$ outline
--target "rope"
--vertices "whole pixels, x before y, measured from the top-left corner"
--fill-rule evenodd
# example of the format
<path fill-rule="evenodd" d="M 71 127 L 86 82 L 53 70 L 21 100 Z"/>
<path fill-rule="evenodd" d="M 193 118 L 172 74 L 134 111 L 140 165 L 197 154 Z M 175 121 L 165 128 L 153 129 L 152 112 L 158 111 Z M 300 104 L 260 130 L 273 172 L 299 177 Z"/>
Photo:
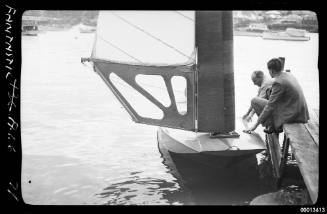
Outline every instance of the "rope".
<path fill-rule="evenodd" d="M 193 59 L 181 51 L 172 46 L 158 38 L 154 36 L 148 32 L 132 23 L 118 15 L 112 12 L 111 13 L 126 23 L 141 31 L 147 35 L 158 41 L 162 43 L 168 47 L 174 50 L 184 56 L 187 57 L 187 58 L 192 60 Z"/>
<path fill-rule="evenodd" d="M 140 63 L 144 63 L 143 62 L 136 58 L 131 55 L 125 51 L 113 44 L 105 39 L 101 36 L 97 34 L 97 38 L 98 36 L 99 38 L 113 47 L 127 55 Z"/>
<path fill-rule="evenodd" d="M 173 11 L 176 13 L 182 16 L 187 19 L 191 20 L 193 23 L 194 21 L 195 20 L 177 11 Z"/>

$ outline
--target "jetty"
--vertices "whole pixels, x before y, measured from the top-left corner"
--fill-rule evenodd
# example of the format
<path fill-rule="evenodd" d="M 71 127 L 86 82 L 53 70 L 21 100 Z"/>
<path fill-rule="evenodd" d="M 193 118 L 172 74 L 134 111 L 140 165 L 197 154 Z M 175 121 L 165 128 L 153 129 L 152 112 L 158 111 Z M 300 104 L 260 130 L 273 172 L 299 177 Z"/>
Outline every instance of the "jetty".
<path fill-rule="evenodd" d="M 268 150 L 271 158 L 271 162 L 273 166 L 274 174 L 277 179 L 276 187 L 280 187 L 283 180 L 285 178 L 284 173 L 287 162 L 288 156 L 292 154 L 296 160 L 303 179 L 313 204 L 317 202 L 318 197 L 319 175 L 319 109 L 313 109 L 309 111 L 310 115 L 310 120 L 305 124 L 300 123 L 284 124 L 283 127 L 284 137 L 282 147 L 280 147 L 279 138 L 278 134 L 266 134 L 266 141 Z"/>

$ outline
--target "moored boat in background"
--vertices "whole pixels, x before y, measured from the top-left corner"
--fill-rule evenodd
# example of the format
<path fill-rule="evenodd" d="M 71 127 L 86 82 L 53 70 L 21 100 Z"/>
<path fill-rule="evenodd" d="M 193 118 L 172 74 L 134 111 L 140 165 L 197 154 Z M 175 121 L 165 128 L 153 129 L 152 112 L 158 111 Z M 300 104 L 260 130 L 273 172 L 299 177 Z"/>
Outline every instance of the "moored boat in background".
<path fill-rule="evenodd" d="M 266 25 L 262 23 L 252 23 L 252 25 L 251 23 L 247 29 L 247 31 L 251 32 L 255 32 L 262 33 L 269 30 L 267 26 L 268 25 Z"/>
<path fill-rule="evenodd" d="M 90 26 L 80 23 L 82 24 L 80 24 L 77 26 L 80 33 L 94 33 L 96 31 L 96 27 L 92 26 Z"/>
<path fill-rule="evenodd" d="M 25 36 L 37 36 L 39 32 L 38 27 L 37 25 L 26 25 L 22 26 L 22 35 Z"/>
<path fill-rule="evenodd" d="M 306 41 L 310 40 L 310 37 L 306 35 L 307 31 L 302 29 L 288 28 L 286 30 L 282 32 L 276 31 L 277 32 L 272 31 L 268 32 L 264 32 L 262 36 L 263 39 L 278 40 L 298 41 Z"/>
<path fill-rule="evenodd" d="M 22 22 L 21 31 L 23 36 L 37 36 L 39 32 L 38 23 L 41 19 L 39 17 L 27 16 L 23 16 L 22 18 Z"/>
<path fill-rule="evenodd" d="M 246 27 L 242 28 L 238 28 L 234 30 L 234 35 L 237 36 L 252 36 L 261 37 L 263 33 L 269 30 L 265 24 L 261 23 L 253 23 Z"/>

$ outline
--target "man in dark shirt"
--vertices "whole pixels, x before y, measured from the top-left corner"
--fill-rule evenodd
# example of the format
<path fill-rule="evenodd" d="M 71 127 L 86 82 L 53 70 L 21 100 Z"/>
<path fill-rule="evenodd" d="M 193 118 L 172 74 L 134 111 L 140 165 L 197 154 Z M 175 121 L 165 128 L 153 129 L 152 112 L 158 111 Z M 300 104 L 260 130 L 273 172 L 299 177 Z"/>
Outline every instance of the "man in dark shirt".
<path fill-rule="evenodd" d="M 267 100 L 269 99 L 269 95 L 272 85 L 273 81 L 274 80 L 269 77 L 265 75 L 262 71 L 258 70 L 259 71 L 254 71 L 251 76 L 251 77 L 253 84 L 258 86 L 259 87 L 257 96 L 256 97 L 252 99 L 250 108 L 249 108 L 247 112 L 242 118 L 243 119 L 248 122 L 250 122 L 252 117 L 253 116 L 255 112 L 254 108 L 255 108 L 256 103 L 260 102 L 260 99 L 263 99 Z"/>
<path fill-rule="evenodd" d="M 309 115 L 307 106 L 305 98 L 301 87 L 295 77 L 291 73 L 282 71 L 283 67 L 281 59 L 275 58 L 269 61 L 267 65 L 270 74 L 274 81 L 272 86 L 271 94 L 268 101 L 261 100 L 255 104 L 256 100 L 253 100 L 254 108 L 256 113 L 259 116 L 257 122 L 250 128 L 243 131 L 249 133 L 250 133 L 256 129 L 259 124 L 266 126 L 265 133 L 277 133 L 282 132 L 282 125 L 286 123 L 306 123 L 309 119 Z"/>

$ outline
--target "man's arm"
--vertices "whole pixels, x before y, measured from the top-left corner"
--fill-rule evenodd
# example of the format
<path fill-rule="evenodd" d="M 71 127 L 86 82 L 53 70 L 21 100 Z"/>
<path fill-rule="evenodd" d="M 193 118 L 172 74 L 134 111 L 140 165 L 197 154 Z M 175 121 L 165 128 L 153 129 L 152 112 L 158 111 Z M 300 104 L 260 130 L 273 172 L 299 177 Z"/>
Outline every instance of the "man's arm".
<path fill-rule="evenodd" d="M 267 90 L 269 90 L 269 87 L 265 86 L 263 86 L 258 89 L 257 97 L 264 98 L 264 99 L 268 99 L 270 97 L 267 97 Z M 253 116 L 255 113 L 255 112 L 251 105 L 248 110 L 244 116 L 241 118 L 248 120 L 250 120 Z"/>
<path fill-rule="evenodd" d="M 272 87 L 273 86 L 266 83 L 265 85 L 261 85 L 263 86 L 259 89 L 258 94 L 257 96 L 265 99 L 269 100 L 271 89 Z"/>
<path fill-rule="evenodd" d="M 281 97 L 283 93 L 283 88 L 281 84 L 277 82 L 275 82 L 272 86 L 272 91 L 267 104 L 258 118 L 258 123 L 261 124 L 266 121 L 278 104 Z"/>
<path fill-rule="evenodd" d="M 242 118 L 245 119 L 252 111 L 253 109 L 251 105 L 250 107 L 246 113 Z M 252 113 L 252 115 L 253 115 L 253 114 Z"/>
<path fill-rule="evenodd" d="M 262 112 L 259 116 L 257 122 L 249 129 L 243 131 L 245 132 L 250 132 L 255 130 L 259 124 L 261 124 L 266 121 L 276 107 L 283 93 L 283 89 L 281 84 L 277 82 L 275 82 L 272 86 L 272 91 L 269 99 L 267 104 L 264 108 Z"/>
<path fill-rule="evenodd" d="M 250 106 L 248 110 L 244 116 L 241 118 L 246 119 L 246 117 L 252 118 L 252 117 L 254 114 L 255 113 L 254 110 L 250 104 Z M 258 90 L 257 97 L 259 97 L 266 98 L 262 96 L 262 88 L 259 88 Z"/>
<path fill-rule="evenodd" d="M 255 110 L 252 108 L 251 112 L 249 114 L 249 118 L 252 118 L 255 113 Z"/>

